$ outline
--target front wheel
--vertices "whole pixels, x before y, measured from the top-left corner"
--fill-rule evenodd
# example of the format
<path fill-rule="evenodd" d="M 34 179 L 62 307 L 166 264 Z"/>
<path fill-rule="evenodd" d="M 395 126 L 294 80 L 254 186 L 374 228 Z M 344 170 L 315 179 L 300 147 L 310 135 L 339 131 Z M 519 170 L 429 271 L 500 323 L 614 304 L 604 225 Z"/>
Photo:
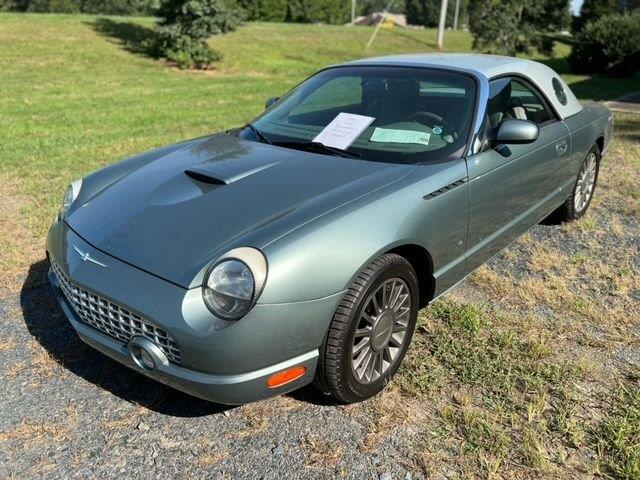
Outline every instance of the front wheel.
<path fill-rule="evenodd" d="M 384 254 L 363 270 L 346 293 L 333 318 L 319 360 L 316 382 L 323 390 L 342 402 L 351 403 L 362 401 L 373 396 L 382 390 L 396 372 L 406 353 L 415 328 L 418 308 L 418 284 L 415 272 L 407 259 L 395 254 Z"/>
<path fill-rule="evenodd" d="M 600 158 L 600 153 L 598 145 L 594 145 L 587 155 L 579 171 L 572 193 L 565 202 L 559 209 L 560 220 L 565 221 L 571 221 L 581 218 L 587 211 L 592 200 L 598 178 Z"/>

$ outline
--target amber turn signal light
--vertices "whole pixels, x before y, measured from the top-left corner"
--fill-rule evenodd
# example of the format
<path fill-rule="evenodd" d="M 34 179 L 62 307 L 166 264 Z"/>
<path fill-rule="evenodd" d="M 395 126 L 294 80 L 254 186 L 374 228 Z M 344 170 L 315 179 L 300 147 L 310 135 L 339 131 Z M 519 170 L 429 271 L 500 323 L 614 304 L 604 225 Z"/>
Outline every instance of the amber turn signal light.
<path fill-rule="evenodd" d="M 268 378 L 267 383 L 268 388 L 276 388 L 289 383 L 303 376 L 307 371 L 306 367 L 302 366 L 297 366 L 282 371 L 275 374 Z"/>

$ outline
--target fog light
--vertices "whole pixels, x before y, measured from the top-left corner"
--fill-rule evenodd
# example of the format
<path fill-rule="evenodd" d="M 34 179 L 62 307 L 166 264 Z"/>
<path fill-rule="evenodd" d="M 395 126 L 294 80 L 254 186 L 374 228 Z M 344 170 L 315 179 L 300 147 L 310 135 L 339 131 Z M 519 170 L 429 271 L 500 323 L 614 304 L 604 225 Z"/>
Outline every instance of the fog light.
<path fill-rule="evenodd" d="M 169 364 L 168 360 L 166 356 L 159 346 L 147 338 L 140 336 L 134 336 L 128 345 L 129 353 L 134 363 L 144 370 L 151 371 L 159 368 L 161 369 Z"/>
<path fill-rule="evenodd" d="M 131 356 L 136 364 L 142 368 L 146 370 L 155 370 L 155 363 L 151 354 L 144 349 L 137 345 L 132 345 L 130 349 Z"/>
<path fill-rule="evenodd" d="M 275 374 L 269 377 L 267 381 L 267 386 L 270 388 L 276 388 L 292 382 L 297 379 L 303 376 L 307 371 L 306 367 L 302 366 L 297 366 L 282 371 Z"/>
<path fill-rule="evenodd" d="M 146 368 L 151 369 L 155 368 L 155 365 L 152 358 L 149 353 L 145 350 L 141 348 L 141 353 L 140 358 L 141 362 Z"/>

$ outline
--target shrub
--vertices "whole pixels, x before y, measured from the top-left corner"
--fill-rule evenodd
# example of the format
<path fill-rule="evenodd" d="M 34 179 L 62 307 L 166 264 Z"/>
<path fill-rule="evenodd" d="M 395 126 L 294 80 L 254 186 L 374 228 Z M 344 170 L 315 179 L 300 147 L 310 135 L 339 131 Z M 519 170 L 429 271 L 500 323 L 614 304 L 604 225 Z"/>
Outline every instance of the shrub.
<path fill-rule="evenodd" d="M 210 48 L 205 40 L 195 40 L 183 35 L 176 35 L 171 31 L 164 31 L 165 35 L 161 37 L 159 46 L 161 55 L 171 62 L 175 63 L 179 68 L 184 69 L 192 68 L 199 69 L 206 69 L 219 60 L 223 57 L 218 52 Z"/>
<path fill-rule="evenodd" d="M 214 62 L 220 59 L 221 55 L 209 47 L 207 41 L 210 36 L 231 31 L 237 28 L 242 20 L 242 14 L 234 4 L 220 0 L 167 0 L 159 9 L 158 14 L 161 18 L 156 43 L 157 53 L 176 63 L 181 68 L 191 68 L 206 69 Z"/>
<path fill-rule="evenodd" d="M 572 52 L 568 59 L 572 71 L 578 73 L 600 73 L 605 72 L 616 75 L 632 75 L 640 70 L 640 15 L 621 15 L 616 14 L 605 16 L 596 21 L 587 23 L 583 29 L 576 37 Z"/>

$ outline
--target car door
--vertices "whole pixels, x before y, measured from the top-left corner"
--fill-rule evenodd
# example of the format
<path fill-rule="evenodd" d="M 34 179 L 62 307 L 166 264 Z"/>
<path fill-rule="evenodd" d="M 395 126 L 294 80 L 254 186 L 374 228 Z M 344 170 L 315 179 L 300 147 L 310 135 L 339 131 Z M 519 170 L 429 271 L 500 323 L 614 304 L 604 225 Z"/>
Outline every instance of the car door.
<path fill-rule="evenodd" d="M 506 76 L 491 81 L 484 132 L 479 153 L 469 156 L 467 160 L 470 208 L 466 257 L 469 270 L 477 267 L 551 212 L 560 203 L 561 189 L 571 148 L 569 130 L 550 107 L 549 103 L 537 89 L 525 79 L 515 76 Z M 497 145 L 492 141 L 502 122 L 508 118 L 528 119 L 539 126 L 539 137 L 531 144 Z"/>

